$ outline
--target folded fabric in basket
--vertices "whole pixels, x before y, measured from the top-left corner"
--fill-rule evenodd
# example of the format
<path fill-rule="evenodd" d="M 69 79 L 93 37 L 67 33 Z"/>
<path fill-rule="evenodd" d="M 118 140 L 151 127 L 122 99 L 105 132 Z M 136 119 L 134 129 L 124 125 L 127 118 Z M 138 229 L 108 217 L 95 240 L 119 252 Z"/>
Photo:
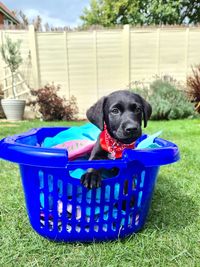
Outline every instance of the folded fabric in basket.
<path fill-rule="evenodd" d="M 157 132 L 154 134 L 148 136 L 142 140 L 140 141 L 139 139 L 138 141 L 136 149 L 143 149 L 154 148 L 158 148 L 161 146 L 158 143 L 154 142 L 156 140 L 154 139 L 161 135 L 162 131 L 158 131 L 160 132 Z"/>
<path fill-rule="evenodd" d="M 74 158 L 80 157 L 92 151 L 93 148 L 96 141 L 84 140 L 71 140 L 73 141 L 68 141 L 58 145 L 52 147 L 55 148 L 67 149 L 68 153 L 68 159 L 71 160 L 76 159 Z"/>
<path fill-rule="evenodd" d="M 92 149 L 97 139 L 100 132 L 100 129 L 95 126 L 94 124 L 88 123 L 87 124 L 80 126 L 74 126 L 66 130 L 62 131 L 55 136 L 53 137 L 49 137 L 45 138 L 44 143 L 43 141 L 42 147 L 50 147 L 66 149 L 68 152 L 68 157 L 71 161 L 75 158 L 80 157 L 85 154 L 91 152 Z"/>

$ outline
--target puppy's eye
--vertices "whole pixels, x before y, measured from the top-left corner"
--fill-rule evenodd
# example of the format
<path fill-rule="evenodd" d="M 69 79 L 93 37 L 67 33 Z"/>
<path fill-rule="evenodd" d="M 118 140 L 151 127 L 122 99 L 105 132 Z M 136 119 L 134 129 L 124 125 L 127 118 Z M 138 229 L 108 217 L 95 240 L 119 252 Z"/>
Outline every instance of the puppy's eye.
<path fill-rule="evenodd" d="M 142 109 L 140 107 L 136 107 L 135 110 L 136 113 L 138 113 L 142 112 Z"/>
<path fill-rule="evenodd" d="M 119 114 L 120 112 L 121 111 L 117 108 L 114 108 L 110 111 L 114 114 Z"/>

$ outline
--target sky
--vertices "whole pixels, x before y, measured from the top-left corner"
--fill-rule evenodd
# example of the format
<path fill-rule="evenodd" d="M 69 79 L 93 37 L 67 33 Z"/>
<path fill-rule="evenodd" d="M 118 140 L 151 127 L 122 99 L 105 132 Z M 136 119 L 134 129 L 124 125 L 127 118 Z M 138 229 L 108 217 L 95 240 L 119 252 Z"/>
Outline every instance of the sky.
<path fill-rule="evenodd" d="M 0 0 L 11 10 L 22 10 L 25 15 L 30 19 L 30 21 L 38 15 L 40 15 L 42 19 L 42 25 L 48 22 L 50 26 L 59 27 L 69 26 L 72 28 L 81 25 L 80 15 L 81 15 L 84 8 L 89 6 L 90 0 L 34 0 Z"/>

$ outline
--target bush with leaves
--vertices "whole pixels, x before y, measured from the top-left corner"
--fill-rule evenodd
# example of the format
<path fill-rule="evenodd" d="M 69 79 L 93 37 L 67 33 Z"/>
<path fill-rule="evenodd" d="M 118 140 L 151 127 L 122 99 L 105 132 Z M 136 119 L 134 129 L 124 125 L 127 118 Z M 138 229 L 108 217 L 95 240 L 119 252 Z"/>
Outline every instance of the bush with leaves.
<path fill-rule="evenodd" d="M 151 120 L 162 120 L 181 119 L 196 115 L 195 114 L 192 103 L 189 102 L 185 92 L 179 88 L 179 85 L 173 80 L 166 80 L 158 79 L 151 83 L 149 89 L 145 88 L 136 88 L 134 91 L 140 94 L 149 101 L 152 107 L 152 113 Z"/>
<path fill-rule="evenodd" d="M 200 64 L 195 67 L 196 68 L 192 67 L 192 73 L 191 75 L 187 77 L 187 92 L 189 97 L 191 101 L 195 103 L 195 110 L 200 113 Z"/>
<path fill-rule="evenodd" d="M 69 100 L 64 99 L 57 95 L 58 90 L 60 90 L 60 87 L 53 84 L 48 84 L 44 86 L 44 87 L 37 90 L 31 90 L 31 95 L 35 96 L 35 100 L 31 100 L 28 104 L 35 107 L 38 105 L 39 107 L 39 111 L 42 115 L 42 119 L 46 121 L 61 120 L 75 120 L 78 112 L 78 108 L 76 103 L 76 99 L 73 95 Z"/>

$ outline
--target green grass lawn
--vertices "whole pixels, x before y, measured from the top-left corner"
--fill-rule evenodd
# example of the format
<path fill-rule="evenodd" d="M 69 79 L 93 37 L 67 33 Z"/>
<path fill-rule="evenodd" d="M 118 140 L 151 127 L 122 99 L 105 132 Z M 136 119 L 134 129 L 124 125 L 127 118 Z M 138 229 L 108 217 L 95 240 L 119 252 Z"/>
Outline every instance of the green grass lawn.
<path fill-rule="evenodd" d="M 33 231 L 28 221 L 24 200 L 20 177 L 17 165 L 0 160 L 0 266 L 4 267 L 11 266 L 46 266 L 50 267 L 65 266 L 76 267 L 121 266 L 126 267 L 139 266 L 137 267 L 156 266 L 200 266 L 200 155 L 199 151 L 200 145 L 200 120 L 189 120 L 167 121 L 156 122 L 150 121 L 148 126 L 145 132 L 150 134 L 163 129 L 162 137 L 176 143 L 180 147 L 181 159 L 178 163 L 161 167 L 149 215 L 144 229 L 135 235 L 130 236 L 124 239 L 111 242 L 83 244 L 79 243 L 70 244 L 66 243 L 56 243 L 43 238 Z M 63 122 L 55 123 L 47 123 L 39 121 L 24 122 L 9 124 L 5 122 L 0 122 L 0 138 L 22 132 L 34 127 L 49 125 L 64 125 L 73 124 Z M 84 122 L 80 122 L 76 124 L 81 124 Z"/>

